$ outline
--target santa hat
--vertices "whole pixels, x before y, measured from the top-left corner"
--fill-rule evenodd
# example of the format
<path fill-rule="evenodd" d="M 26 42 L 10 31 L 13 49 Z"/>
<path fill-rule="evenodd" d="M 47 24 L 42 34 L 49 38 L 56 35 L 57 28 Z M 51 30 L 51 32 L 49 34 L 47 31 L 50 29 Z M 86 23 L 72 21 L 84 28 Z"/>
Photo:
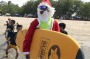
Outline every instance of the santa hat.
<path fill-rule="evenodd" d="M 44 0 L 41 2 L 44 2 L 51 6 L 52 6 L 49 0 Z"/>

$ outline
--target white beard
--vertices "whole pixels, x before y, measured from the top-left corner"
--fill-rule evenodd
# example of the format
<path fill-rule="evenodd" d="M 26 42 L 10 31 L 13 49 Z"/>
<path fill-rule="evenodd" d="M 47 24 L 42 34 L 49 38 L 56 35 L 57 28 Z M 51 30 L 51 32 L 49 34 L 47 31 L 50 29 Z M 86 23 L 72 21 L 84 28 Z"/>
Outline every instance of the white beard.
<path fill-rule="evenodd" d="M 42 13 L 41 15 L 39 11 L 38 14 L 38 20 L 45 22 L 47 22 L 48 21 L 50 17 L 47 11 L 44 11 L 43 15 Z"/>
<path fill-rule="evenodd" d="M 43 2 L 39 4 L 38 7 L 42 5 L 46 5 L 48 7 L 49 13 L 47 10 L 43 12 L 45 13 L 41 14 L 40 13 L 41 10 L 38 8 L 37 8 L 38 20 L 41 21 L 47 22 L 49 19 L 50 18 L 52 18 L 54 14 L 55 10 L 56 9 L 50 6 L 46 3 Z"/>

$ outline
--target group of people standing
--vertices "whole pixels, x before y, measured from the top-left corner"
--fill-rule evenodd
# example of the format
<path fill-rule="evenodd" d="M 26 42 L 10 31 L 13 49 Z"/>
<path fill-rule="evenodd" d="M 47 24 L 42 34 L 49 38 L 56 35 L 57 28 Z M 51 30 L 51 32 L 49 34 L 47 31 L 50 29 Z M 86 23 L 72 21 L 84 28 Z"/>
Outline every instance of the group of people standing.
<path fill-rule="evenodd" d="M 5 51 L 6 51 L 6 56 L 4 57 L 8 57 L 8 51 L 10 48 L 14 48 L 16 51 L 16 55 L 15 59 L 17 59 L 19 54 L 18 48 L 16 44 L 16 38 L 17 34 L 21 29 L 22 31 L 22 28 L 23 26 L 17 23 L 15 26 L 16 21 L 10 18 L 8 18 L 8 22 L 7 20 L 5 25 L 6 27 L 5 36 L 7 43 L 7 47 Z M 17 31 L 16 32 L 14 31 L 15 29 L 15 27 Z"/>

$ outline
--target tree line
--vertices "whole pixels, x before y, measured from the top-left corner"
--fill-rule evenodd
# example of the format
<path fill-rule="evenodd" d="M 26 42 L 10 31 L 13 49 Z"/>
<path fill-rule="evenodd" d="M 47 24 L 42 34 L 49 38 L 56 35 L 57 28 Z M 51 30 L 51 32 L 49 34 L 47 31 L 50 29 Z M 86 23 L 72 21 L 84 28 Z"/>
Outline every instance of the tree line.
<path fill-rule="evenodd" d="M 83 20 L 90 20 L 90 2 L 84 2 L 80 0 L 64 0 L 56 1 L 50 0 L 52 4 L 52 5 L 55 9 L 56 11 L 54 15 L 54 18 L 58 18 L 58 19 L 62 17 L 62 18 L 67 19 L 71 19 L 75 18 L 75 17 L 80 19 Z M 40 0 L 36 1 L 27 1 L 23 6 L 19 7 L 19 6 L 14 4 L 10 1 L 6 4 L 0 5 L 0 14 L 10 13 L 12 17 L 13 16 L 16 14 L 20 14 L 18 15 L 23 16 L 26 14 L 31 14 L 34 16 L 32 17 L 37 17 L 37 8 L 38 4 L 42 1 Z"/>

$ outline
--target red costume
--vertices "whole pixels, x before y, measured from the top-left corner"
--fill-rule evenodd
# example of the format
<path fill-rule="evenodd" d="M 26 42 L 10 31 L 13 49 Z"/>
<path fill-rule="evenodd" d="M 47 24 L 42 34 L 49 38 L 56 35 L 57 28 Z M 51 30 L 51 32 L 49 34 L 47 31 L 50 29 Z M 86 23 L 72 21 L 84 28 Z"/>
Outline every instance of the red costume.
<path fill-rule="evenodd" d="M 24 43 L 23 44 L 23 52 L 29 52 L 30 50 L 30 48 L 32 40 L 33 34 L 39 23 L 37 19 L 35 19 L 30 25 L 30 26 L 26 34 Z M 57 21 L 54 20 L 53 23 L 52 30 L 60 32 L 58 31 L 60 31 L 59 26 L 57 22 Z"/>
<path fill-rule="evenodd" d="M 33 35 L 36 28 L 39 28 L 46 29 L 48 28 L 44 28 L 40 27 L 40 26 L 44 24 L 45 21 L 45 25 L 42 27 L 45 27 L 46 24 L 47 27 L 51 27 L 47 29 L 57 31 L 59 32 L 60 31 L 58 22 L 56 21 L 52 18 L 54 14 L 55 10 L 54 9 L 51 5 L 50 1 L 48 0 L 44 0 L 38 5 L 37 9 L 38 19 L 36 19 L 32 22 L 31 23 L 29 28 L 26 34 L 25 39 L 23 43 L 23 50 L 24 54 L 29 54 L 30 50 L 30 48 L 32 40 Z M 42 23 L 43 21 L 43 24 Z M 51 23 L 48 23 L 49 22 Z"/>

